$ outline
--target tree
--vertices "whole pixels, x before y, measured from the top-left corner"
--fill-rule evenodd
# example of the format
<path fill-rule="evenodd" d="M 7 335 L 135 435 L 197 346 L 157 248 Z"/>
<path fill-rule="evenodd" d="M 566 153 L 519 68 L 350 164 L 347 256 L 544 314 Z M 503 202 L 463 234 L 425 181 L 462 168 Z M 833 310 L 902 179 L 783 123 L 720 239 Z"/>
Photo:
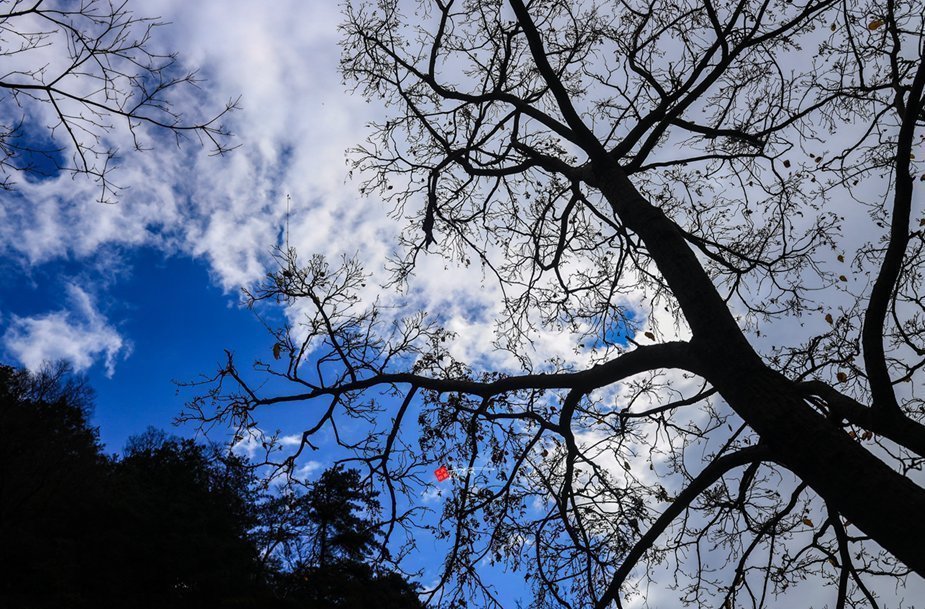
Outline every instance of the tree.
<path fill-rule="evenodd" d="M 131 440 L 122 461 L 103 455 L 96 430 L 88 425 L 93 396 L 84 378 L 72 375 L 66 365 L 57 365 L 36 373 L 0 366 L 0 422 L 7 437 L 0 449 L 0 573 L 0 605 L 25 608 L 114 606 L 121 604 L 148 606 L 272 606 L 273 593 L 258 577 L 256 548 L 248 534 L 259 508 L 252 471 L 239 459 L 216 454 L 216 450 L 152 430 Z"/>
<path fill-rule="evenodd" d="M 357 301 L 366 275 L 354 260 L 334 268 L 318 255 L 303 263 L 291 249 L 279 252 L 280 269 L 249 297 L 307 307 L 307 319 L 276 331 L 278 364 L 257 364 L 258 370 L 292 383 L 292 391 L 263 391 L 229 358 L 210 394 L 192 404 L 192 415 L 252 425 L 262 408 L 289 402 L 320 403 L 297 454 L 328 429 L 385 490 L 385 530 L 411 529 L 423 478 L 440 463 L 464 464 L 436 532 L 450 538 L 443 576 L 432 597 L 460 605 L 476 591 L 494 601 L 477 568 L 485 558 L 524 569 L 535 584 L 536 606 L 620 606 L 663 562 L 683 602 L 727 607 L 773 605 L 775 596 L 809 578 L 830 586 L 833 606 L 880 605 L 874 580 L 925 576 L 925 491 L 920 484 L 925 447 L 921 390 L 925 329 L 922 307 L 923 220 L 914 219 L 921 163 L 914 153 L 925 125 L 925 29 L 920 2 L 651 0 L 615 3 L 554 0 L 421 0 L 412 4 L 383 0 L 347 3 L 342 70 L 364 96 L 383 100 L 392 112 L 355 156 L 368 193 L 377 193 L 408 216 L 395 280 L 408 283 L 420 256 L 441 255 L 468 265 L 474 259 L 504 290 L 497 344 L 519 360 L 520 370 L 490 370 L 451 357 L 452 336 L 422 314 L 395 322 L 389 311 Z M 552 331 L 579 338 L 576 354 L 587 362 L 532 361 L 526 350 L 537 333 Z M 344 418 L 370 422 L 366 432 L 353 436 L 336 425 Z M 843 231 L 865 213 L 870 241 Z M 494 473 L 473 469 L 485 459 Z"/>
<path fill-rule="evenodd" d="M 246 460 L 223 452 L 218 447 L 172 437 L 154 428 L 130 439 L 121 459 L 104 457 L 95 429 L 88 426 L 93 394 L 83 377 L 74 376 L 66 365 L 56 365 L 35 373 L 0 365 L 0 422 L 7 436 L 0 449 L 0 606 L 28 609 L 128 606 L 161 607 L 321 607 L 407 609 L 421 606 L 414 586 L 397 573 L 376 569 L 366 563 L 377 544 L 369 513 L 377 508 L 372 491 L 362 487 L 356 470 L 330 469 L 303 494 L 268 495 Z M 286 565 L 267 560 L 273 553 L 296 559 Z"/>
<path fill-rule="evenodd" d="M 193 135 L 219 155 L 228 150 L 228 132 L 220 120 L 237 105 L 233 100 L 212 117 L 187 119 L 175 109 L 176 95 L 195 93 L 199 80 L 195 72 L 183 71 L 176 54 L 159 52 L 152 37 L 163 22 L 131 13 L 125 0 L 12 0 L 0 6 L 0 53 L 4 59 L 0 82 L 0 189 L 11 189 L 16 175 L 33 178 L 64 172 L 87 175 L 100 184 L 100 201 L 109 202 L 119 189 L 110 180 L 110 172 L 116 165 L 117 149 L 110 136 L 121 122 L 137 150 L 142 150 L 163 133 L 171 134 L 177 142 Z"/>
<path fill-rule="evenodd" d="M 265 555 L 273 554 L 281 559 L 282 567 L 277 569 L 276 589 L 289 606 L 295 607 L 360 609 L 373 606 L 391 609 L 413 609 L 422 606 L 417 594 L 417 587 L 400 574 L 369 563 L 383 548 L 378 544 L 376 524 L 372 517 L 380 510 L 375 493 L 364 484 L 358 471 L 335 466 L 327 470 L 302 493 L 292 488 L 273 499 L 265 506 Z"/>
<path fill-rule="evenodd" d="M 323 569 L 329 564 L 339 560 L 354 561 L 361 560 L 369 553 L 375 542 L 373 523 L 361 515 L 355 514 L 357 510 L 371 511 L 379 508 L 371 489 L 361 487 L 359 473 L 355 470 L 344 470 L 340 467 L 324 471 L 319 481 L 313 484 L 305 497 L 305 515 L 314 525 L 314 531 L 309 534 L 313 562 Z"/>
<path fill-rule="evenodd" d="M 259 511 L 257 486 L 254 473 L 242 459 L 222 453 L 217 447 L 198 444 L 191 440 L 168 437 L 164 432 L 150 428 L 145 433 L 130 439 L 123 458 L 114 468 L 110 492 L 116 511 L 114 522 L 106 528 L 115 549 L 115 565 L 108 573 L 115 598 L 143 598 L 159 606 L 256 606 L 272 598 L 269 588 L 258 579 L 257 551 L 248 534 L 257 521 Z"/>
<path fill-rule="evenodd" d="M 32 373 L 0 365 L 0 426 L 6 435 L 0 449 L 0 563 L 0 605 L 14 607 L 36 607 L 55 606 L 64 600 L 78 606 L 81 593 L 88 588 L 95 589 L 96 578 L 88 574 L 88 565 L 97 564 L 94 539 L 100 532 L 97 524 L 105 519 L 101 489 L 106 481 L 107 463 L 101 452 L 96 431 L 87 425 L 93 395 L 83 379 L 72 376 L 66 366 L 60 365 Z M 38 600 L 41 596 L 59 601 L 45 604 Z M 83 552 L 86 561 L 74 561 L 77 552 Z"/>

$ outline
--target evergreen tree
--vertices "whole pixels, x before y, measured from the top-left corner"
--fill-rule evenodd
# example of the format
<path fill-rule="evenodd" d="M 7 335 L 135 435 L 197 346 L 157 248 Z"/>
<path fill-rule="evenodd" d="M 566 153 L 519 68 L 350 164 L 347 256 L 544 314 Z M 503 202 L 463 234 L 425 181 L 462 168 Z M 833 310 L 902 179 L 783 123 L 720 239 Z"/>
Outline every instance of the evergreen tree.
<path fill-rule="evenodd" d="M 284 582 L 287 601 L 293 606 L 319 609 L 380 607 L 386 609 L 409 609 L 423 606 L 417 595 L 415 586 L 396 573 L 369 565 L 374 552 L 384 550 L 377 539 L 374 515 L 380 510 L 376 492 L 363 484 L 359 471 L 336 466 L 327 470 L 301 495 L 291 496 L 287 510 L 302 514 L 304 530 L 301 534 L 290 535 L 290 545 L 286 548 L 290 561 L 294 560 L 294 567 Z"/>
<path fill-rule="evenodd" d="M 240 458 L 224 455 L 215 447 L 204 446 L 189 440 L 169 437 L 163 432 L 150 428 L 147 432 L 129 441 L 123 458 L 114 469 L 111 493 L 119 508 L 118 530 L 127 537 L 117 545 L 125 554 L 123 558 L 129 572 L 124 580 L 127 596 L 134 589 L 143 590 L 169 604 L 184 603 L 200 606 L 204 603 L 226 606 L 238 605 L 265 593 L 257 579 L 257 554 L 248 532 L 255 522 L 255 480 L 252 472 Z"/>

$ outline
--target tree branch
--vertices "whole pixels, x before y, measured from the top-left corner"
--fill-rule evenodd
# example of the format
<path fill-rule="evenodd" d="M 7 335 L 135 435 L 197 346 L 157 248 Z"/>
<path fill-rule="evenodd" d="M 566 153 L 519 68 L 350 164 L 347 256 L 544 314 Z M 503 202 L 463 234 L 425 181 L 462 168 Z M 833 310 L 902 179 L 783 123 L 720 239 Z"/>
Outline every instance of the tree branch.
<path fill-rule="evenodd" d="M 900 130 L 895 152 L 895 192 L 889 242 L 880 270 L 873 287 L 863 323 L 862 338 L 864 362 L 873 399 L 872 407 L 876 413 L 885 412 L 898 415 L 900 410 L 893 388 L 886 361 L 883 344 L 884 323 L 897 283 L 909 241 L 909 224 L 912 204 L 913 180 L 910 170 L 910 161 L 916 125 L 919 115 L 925 108 L 925 58 L 920 58 L 917 73 L 910 89 L 902 117 Z"/>
<path fill-rule="evenodd" d="M 619 603 L 618 596 L 620 588 L 640 559 L 653 545 L 671 523 L 676 518 L 690 506 L 696 498 L 731 470 L 746 464 L 771 458 L 771 453 L 767 447 L 759 445 L 745 448 L 716 458 L 696 477 L 685 488 L 639 540 L 624 558 L 611 580 L 605 592 L 595 606 L 595 609 L 605 609 L 613 602 Z"/>

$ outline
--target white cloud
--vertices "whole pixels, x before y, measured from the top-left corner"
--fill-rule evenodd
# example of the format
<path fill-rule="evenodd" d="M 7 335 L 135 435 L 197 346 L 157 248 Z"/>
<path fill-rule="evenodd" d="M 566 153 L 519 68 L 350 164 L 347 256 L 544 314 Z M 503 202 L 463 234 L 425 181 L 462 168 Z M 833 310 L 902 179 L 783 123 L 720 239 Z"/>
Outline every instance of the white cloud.
<path fill-rule="evenodd" d="M 293 473 L 294 478 L 301 481 L 305 481 L 313 475 L 314 473 L 323 468 L 324 464 L 318 461 L 309 460 L 297 468 Z"/>
<path fill-rule="evenodd" d="M 120 165 L 110 177 L 124 190 L 117 205 L 107 206 L 93 202 L 99 193 L 92 180 L 65 175 L 39 182 L 18 181 L 18 198 L 0 210 L 0 250 L 33 264 L 70 256 L 83 259 L 104 244 L 151 245 L 209 259 L 219 284 L 230 290 L 261 277 L 267 251 L 275 244 L 285 216 L 285 194 L 292 193 L 294 231 L 299 228 L 314 252 L 341 238 L 353 252 L 362 243 L 377 243 L 376 226 L 358 233 L 357 221 L 370 217 L 367 205 L 348 205 L 356 190 L 346 186 L 345 149 L 362 141 L 365 124 L 378 110 L 346 92 L 337 69 L 339 7 L 332 3 L 281 2 L 272 7 L 241 1 L 192 3 L 163 0 L 145 4 L 144 14 L 159 15 L 172 25 L 157 30 L 152 42 L 167 50 L 179 50 L 188 65 L 201 67 L 206 81 L 200 97 L 180 96 L 174 107 L 188 117 L 220 111 L 225 100 L 241 96 L 243 109 L 230 115 L 228 124 L 241 147 L 226 157 L 212 158 L 193 143 L 178 149 L 167 141 L 144 141 L 154 149 L 143 153 L 133 152 L 129 134 L 116 130 L 107 144 L 122 151 Z M 386 213 L 375 213 L 379 225 Z M 306 221 L 310 230 L 296 223 Z"/>
<path fill-rule="evenodd" d="M 382 116 L 386 109 L 347 92 L 338 71 L 340 10 L 336 4 L 288 0 L 272 7 L 239 0 L 195 3 L 161 0 L 146 4 L 144 12 L 160 16 L 171 25 L 158 31 L 155 41 L 165 49 L 179 50 L 185 63 L 203 68 L 205 100 L 178 98 L 178 108 L 192 117 L 195 106 L 220 108 L 224 100 L 242 95 L 242 109 L 230 115 L 230 126 L 240 147 L 227 157 L 210 157 L 193 144 L 178 148 L 164 144 L 144 153 L 135 153 L 125 133 L 113 133 L 112 145 L 125 152 L 112 179 L 125 189 L 117 205 L 96 204 L 97 186 L 90 181 L 64 175 L 40 182 L 19 184 L 22 199 L 0 211 L 0 251 L 32 265 L 62 259 L 85 260 L 105 245 L 153 247 L 208 260 L 213 281 L 231 292 L 266 275 L 270 249 L 278 243 L 286 220 L 286 195 L 291 195 L 290 242 L 304 257 L 323 251 L 334 263 L 340 254 L 357 255 L 373 276 L 363 297 L 376 298 L 400 311 L 428 310 L 459 335 L 452 352 L 461 359 L 502 368 L 517 368 L 514 358 L 493 349 L 494 322 L 503 295 L 491 278 L 485 280 L 479 267 L 448 267 L 441 255 L 422 256 L 408 296 L 382 292 L 378 286 L 388 279 L 383 264 L 395 244 L 400 221 L 389 217 L 389 207 L 374 197 L 361 198 L 346 169 L 346 149 L 364 142 L 367 122 Z M 541 360 L 553 356 L 574 362 L 574 339 L 552 334 L 538 337 L 534 350 Z"/>
<path fill-rule="evenodd" d="M 389 239 L 381 237 L 390 222 L 383 207 L 355 202 L 356 189 L 346 183 L 345 149 L 363 140 L 364 125 L 379 110 L 346 92 L 338 72 L 338 5 L 329 3 L 286 1 L 270 7 L 243 1 L 193 3 L 163 0 L 147 3 L 142 11 L 172 24 L 158 30 L 152 42 L 167 50 L 179 50 L 188 66 L 199 66 L 206 80 L 200 99 L 180 97 L 175 108 L 188 116 L 220 110 L 225 100 L 241 95 L 243 109 L 230 115 L 230 126 L 240 147 L 227 157 L 212 157 L 193 143 L 178 148 L 165 141 L 145 140 L 153 150 L 135 153 L 127 132 L 115 131 L 107 144 L 124 152 L 111 178 L 123 191 L 116 206 L 96 203 L 99 187 L 90 180 L 65 174 L 42 181 L 18 180 L 16 193 L 0 209 L 0 254 L 26 267 L 63 260 L 90 262 L 101 248 L 153 246 L 166 252 L 207 259 L 213 281 L 230 292 L 265 276 L 270 250 L 278 242 L 286 215 L 286 194 L 292 194 L 292 242 L 304 254 L 322 251 L 334 256 L 341 252 L 360 253 L 365 260 L 382 261 Z M 69 314 L 61 312 L 32 319 L 19 319 L 7 332 L 8 341 L 31 362 L 42 352 L 67 355 L 84 368 L 95 358 L 105 358 L 111 368 L 117 334 L 114 330 L 98 337 L 102 345 L 48 339 L 48 344 L 27 344 L 22 337 L 69 325 Z M 94 328 L 109 327 L 97 314 Z"/>
<path fill-rule="evenodd" d="M 271 434 L 257 427 L 245 429 L 241 435 L 236 436 L 231 448 L 234 453 L 252 460 L 260 453 L 266 454 L 267 450 L 271 452 L 281 449 L 291 448 L 299 446 L 302 440 L 301 434 L 281 435 L 279 431 Z"/>
<path fill-rule="evenodd" d="M 77 285 L 69 284 L 67 288 L 68 308 L 62 310 L 26 317 L 12 315 L 9 325 L 2 339 L 5 349 L 24 365 L 33 370 L 40 368 L 44 363 L 59 360 L 69 361 L 77 371 L 85 370 L 100 358 L 104 360 L 108 377 L 113 375 L 117 359 L 128 355 L 132 348 L 97 309 L 90 295 Z"/>
<path fill-rule="evenodd" d="M 427 504 L 442 503 L 443 493 L 443 489 L 433 485 L 430 485 L 420 494 L 422 503 Z"/>

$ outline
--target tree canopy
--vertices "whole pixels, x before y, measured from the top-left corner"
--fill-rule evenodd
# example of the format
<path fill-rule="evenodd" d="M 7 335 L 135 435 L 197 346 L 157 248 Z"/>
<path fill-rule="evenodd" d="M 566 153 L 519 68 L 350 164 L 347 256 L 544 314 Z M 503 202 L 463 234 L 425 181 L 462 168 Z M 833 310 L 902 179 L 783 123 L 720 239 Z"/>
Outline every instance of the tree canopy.
<path fill-rule="evenodd" d="M 364 608 L 372 605 L 405 609 L 421 606 L 414 585 L 396 573 L 368 564 L 376 547 L 375 536 L 364 515 L 375 508 L 374 498 L 355 470 L 330 469 L 304 491 L 294 486 L 284 493 L 268 493 L 251 464 L 216 447 L 176 438 L 152 428 L 130 440 L 121 458 L 103 456 L 95 430 L 87 425 L 93 397 L 85 382 L 60 365 L 35 374 L 0 365 L 0 421 L 7 438 L 0 449 L 0 606 L 28 609 L 127 606 L 156 607 Z M 326 546 L 327 559 L 316 551 Z"/>
<path fill-rule="evenodd" d="M 248 536 L 259 510 L 253 473 L 240 459 L 224 456 L 207 447 L 151 430 L 129 442 L 123 458 L 105 457 L 89 420 L 92 397 L 86 384 L 61 365 L 35 374 L 2 366 L 0 418 L 9 437 L 0 456 L 2 492 L 2 582 L 0 600 L 4 606 L 33 608 L 65 606 L 78 607 L 113 606 L 124 603 L 142 606 L 230 606 L 251 606 L 256 599 L 272 600 L 271 591 L 255 578 L 256 548 Z"/>
<path fill-rule="evenodd" d="M 384 493 L 381 528 L 391 546 L 409 551 L 432 470 L 445 463 L 457 472 L 435 531 L 448 548 L 440 579 L 429 600 L 451 606 L 498 604 L 480 573 L 484 563 L 502 563 L 524 572 L 533 584 L 534 607 L 619 607 L 650 583 L 672 588 L 680 602 L 723 607 L 770 606 L 807 580 L 831 589 L 825 603 L 838 607 L 902 605 L 902 584 L 925 573 L 922 466 L 925 455 L 921 370 L 925 353 L 922 297 L 921 145 L 925 123 L 925 23 L 920 2 L 651 0 L 620 2 L 545 0 L 347 1 L 343 28 L 342 72 L 358 91 L 391 111 L 353 156 L 366 193 L 381 196 L 408 220 L 394 268 L 397 286 L 413 285 L 415 264 L 425 255 L 480 266 L 503 290 L 495 344 L 518 364 L 498 369 L 454 358 L 452 334 L 424 312 L 404 318 L 357 297 L 367 277 L 354 260 L 339 265 L 281 250 L 279 270 L 249 297 L 300 306 L 307 317 L 276 331 L 275 359 L 256 368 L 292 386 L 261 385 L 230 357 L 211 392 L 191 404 L 191 417 L 234 420 L 243 430 L 276 404 L 310 402 L 314 413 L 297 451 L 280 462 L 287 467 L 321 434 L 331 433 Z M 576 342 L 574 360 L 531 357 L 530 345 L 543 332 Z"/>
<path fill-rule="evenodd" d="M 382 551 L 374 516 L 380 509 L 375 493 L 365 484 L 357 470 L 332 467 L 307 486 L 304 493 L 284 493 L 273 500 L 267 513 L 267 550 L 275 552 L 286 576 L 277 583 L 290 606 L 322 609 L 380 607 L 387 609 L 414 609 L 423 606 L 417 594 L 417 588 L 397 573 L 383 568 L 377 557 Z"/>

